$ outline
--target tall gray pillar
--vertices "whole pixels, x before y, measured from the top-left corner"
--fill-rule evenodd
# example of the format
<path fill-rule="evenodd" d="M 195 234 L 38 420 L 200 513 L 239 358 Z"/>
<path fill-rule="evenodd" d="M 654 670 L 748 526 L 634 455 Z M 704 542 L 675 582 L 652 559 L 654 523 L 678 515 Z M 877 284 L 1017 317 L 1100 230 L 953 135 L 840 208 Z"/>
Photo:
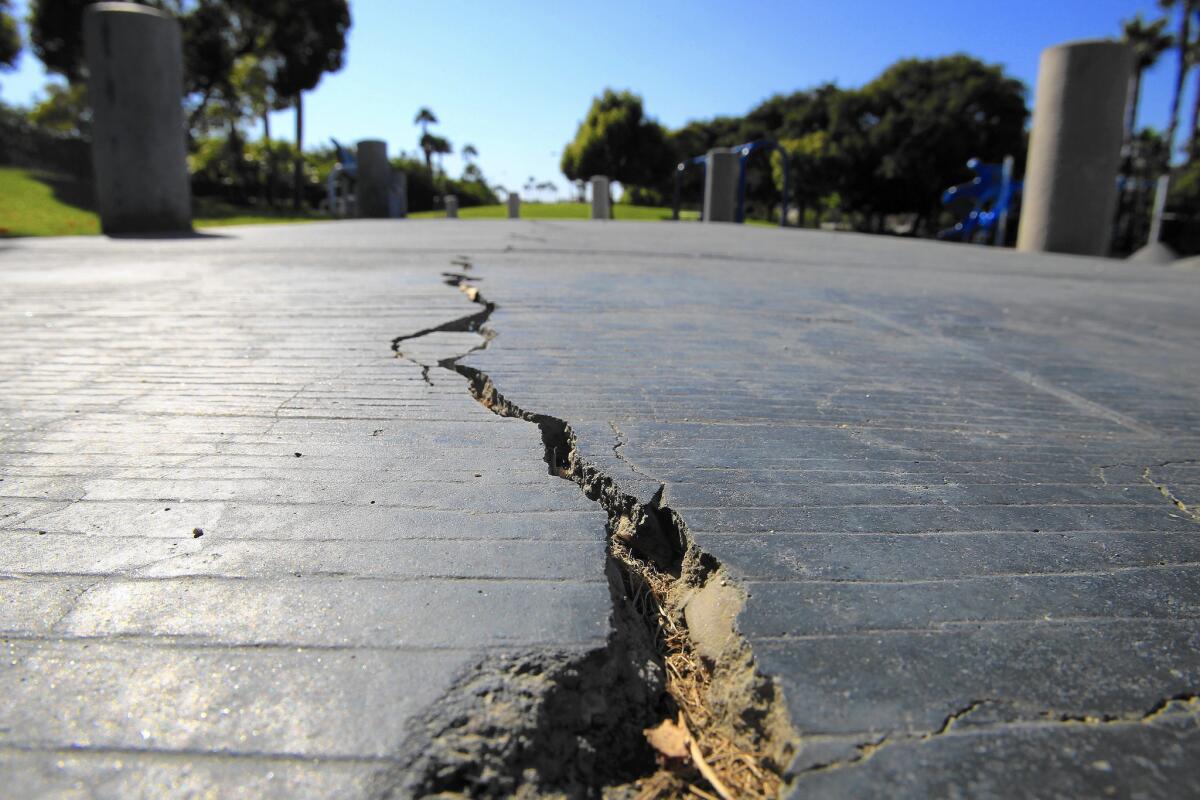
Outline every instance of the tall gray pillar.
<path fill-rule="evenodd" d="M 444 202 L 444 206 L 447 218 L 458 218 L 458 198 L 454 195 L 447 195 L 443 197 Z"/>
<path fill-rule="evenodd" d="M 1129 46 L 1109 39 L 1066 43 L 1046 50 L 1041 55 L 1032 130 L 1026 168 L 1017 248 L 1024 251 L 1046 251 L 1105 256 L 1109 249 L 1117 198 L 1116 182 L 1123 134 L 1123 120 L 1129 76 L 1133 68 L 1133 52 Z"/>
<path fill-rule="evenodd" d="M 606 220 L 611 219 L 610 188 L 610 182 L 607 176 L 593 176 L 590 180 L 592 195 L 591 218 Z"/>
<path fill-rule="evenodd" d="M 737 190 L 739 171 L 739 155 L 726 149 L 713 149 L 707 153 L 704 190 L 703 217 L 704 222 L 736 222 Z"/>
<path fill-rule="evenodd" d="M 391 168 L 387 159 L 386 142 L 379 140 L 362 140 L 357 143 L 356 150 L 357 169 L 356 198 L 357 216 L 361 218 L 388 218 L 390 214 L 389 194 L 391 186 Z"/>
<path fill-rule="evenodd" d="M 507 198 L 507 204 L 508 218 L 515 219 L 520 217 L 520 206 L 521 202 L 519 193 L 515 192 L 510 192 Z"/>
<path fill-rule="evenodd" d="M 183 74 L 180 25 L 173 17 L 145 6 L 122 2 L 101 2 L 86 7 L 83 18 L 84 45 L 88 70 L 88 94 L 92 112 L 92 155 L 101 228 L 107 234 L 167 232 L 189 232 L 192 228 L 190 184 L 186 160 L 185 124 L 182 106 Z"/>

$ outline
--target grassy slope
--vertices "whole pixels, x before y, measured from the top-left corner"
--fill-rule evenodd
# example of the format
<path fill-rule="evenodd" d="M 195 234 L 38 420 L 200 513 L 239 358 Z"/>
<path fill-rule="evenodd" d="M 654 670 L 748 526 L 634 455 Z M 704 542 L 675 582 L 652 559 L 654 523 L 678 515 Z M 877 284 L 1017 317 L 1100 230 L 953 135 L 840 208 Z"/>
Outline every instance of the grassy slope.
<path fill-rule="evenodd" d="M 549 204 L 543 203 L 522 203 L 520 212 L 523 219 L 590 219 L 590 204 L 574 202 Z M 618 204 L 613 206 L 616 220 L 636 220 L 649 221 L 666 220 L 671 218 L 671 208 L 647 207 Z M 465 219 L 498 219 L 507 217 L 507 206 L 502 204 L 472 207 L 460 209 L 459 216 Z M 444 211 L 425 211 L 411 214 L 410 217 L 415 219 L 444 217 Z M 696 212 L 683 211 L 681 215 L 683 219 L 696 219 Z"/>
<path fill-rule="evenodd" d="M 96 234 L 100 233 L 98 216 L 89 208 L 90 204 L 85 198 L 86 192 L 73 182 L 42 173 L 18 168 L 0 167 L 0 236 L 46 236 Z M 195 209 L 197 216 L 193 222 L 197 228 L 227 225 L 302 222 L 321 218 L 310 215 L 248 213 L 243 209 L 208 201 L 198 201 Z"/>

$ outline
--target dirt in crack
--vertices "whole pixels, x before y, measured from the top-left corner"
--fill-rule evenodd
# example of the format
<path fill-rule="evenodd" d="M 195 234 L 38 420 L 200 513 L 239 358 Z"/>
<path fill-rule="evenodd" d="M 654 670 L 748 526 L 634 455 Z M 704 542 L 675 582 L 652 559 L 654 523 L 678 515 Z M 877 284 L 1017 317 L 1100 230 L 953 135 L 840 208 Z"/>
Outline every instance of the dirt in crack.
<path fill-rule="evenodd" d="M 407 795 L 654 797 L 775 797 L 783 789 L 796 740 L 779 687 L 756 668 L 751 649 L 733 625 L 745 595 L 716 560 L 696 546 L 682 518 L 662 502 L 662 490 L 647 503 L 621 491 L 611 477 L 581 458 L 571 426 L 559 418 L 524 410 L 503 396 L 485 373 L 459 363 L 465 354 L 437 361 L 437 366 L 465 377 L 473 398 L 496 415 L 524 420 L 539 428 L 549 474 L 574 483 L 607 513 L 607 572 L 613 601 L 613 633 L 603 652 L 510 652 L 480 660 L 420 721 L 393 774 L 384 777 L 380 796 Z M 483 335 L 482 350 L 496 333 L 485 326 L 497 305 L 483 298 L 463 273 L 457 275 L 455 285 L 483 310 L 392 341 L 396 355 L 410 359 L 401 343 L 433 333 L 473 331 Z M 652 748 L 644 730 L 665 722 Z"/>

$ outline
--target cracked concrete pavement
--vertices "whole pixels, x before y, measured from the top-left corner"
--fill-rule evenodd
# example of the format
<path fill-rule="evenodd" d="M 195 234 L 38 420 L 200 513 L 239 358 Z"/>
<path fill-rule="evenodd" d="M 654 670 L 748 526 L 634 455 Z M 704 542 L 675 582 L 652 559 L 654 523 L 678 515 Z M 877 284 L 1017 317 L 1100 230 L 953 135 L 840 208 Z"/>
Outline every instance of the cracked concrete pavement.
<path fill-rule="evenodd" d="M 1197 696 L 1200 691 L 1200 436 L 1197 276 L 1183 271 L 875 237 L 690 225 L 430 221 L 328 224 L 237 230 L 187 240 L 40 240 L 0 245 L 0 410 L 0 631 L 0 773 L 13 796 L 93 795 L 370 796 L 409 754 L 411 724 L 479 661 L 515 651 L 591 652 L 610 636 L 603 510 L 546 471 L 541 444 L 528 422 L 491 415 L 449 371 L 421 369 L 481 345 L 473 327 L 442 328 L 479 310 L 441 280 L 471 262 L 470 276 L 495 304 L 488 346 L 463 358 L 520 407 L 570 422 L 581 456 L 645 503 L 658 493 L 750 596 L 737 622 L 763 672 L 779 681 L 799 740 L 791 790 L 798 796 L 1178 796 L 1200 792 Z M 405 359 L 392 357 L 394 338 L 439 329 L 406 344 Z"/>

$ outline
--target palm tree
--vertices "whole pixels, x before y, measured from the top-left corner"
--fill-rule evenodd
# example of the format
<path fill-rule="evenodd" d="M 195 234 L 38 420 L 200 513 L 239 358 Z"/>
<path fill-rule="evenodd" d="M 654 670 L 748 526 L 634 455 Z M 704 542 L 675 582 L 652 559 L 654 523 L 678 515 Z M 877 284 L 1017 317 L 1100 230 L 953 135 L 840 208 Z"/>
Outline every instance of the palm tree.
<path fill-rule="evenodd" d="M 469 163 L 473 162 L 474 159 L 478 158 L 478 152 L 473 144 L 465 144 L 460 152 L 464 160 L 465 160 Z"/>
<path fill-rule="evenodd" d="M 452 146 L 449 140 L 439 136 L 426 134 L 422 141 L 428 140 L 427 161 L 432 153 L 439 156 L 439 171 L 444 175 L 444 168 L 442 162 L 442 156 L 453 152 Z"/>
<path fill-rule="evenodd" d="M 1198 77 L 1193 102 L 1188 150 L 1189 160 L 1195 160 L 1200 158 L 1200 77 Z M 1190 50 L 1190 60 L 1193 68 L 1200 72 L 1200 35 L 1192 44 Z M 1197 8 L 1197 22 L 1200 23 L 1200 8 Z"/>
<path fill-rule="evenodd" d="M 438 138 L 435 134 L 424 133 L 421 137 L 419 141 L 420 148 L 423 153 L 427 168 L 432 174 L 432 155 L 435 150 L 435 143 Z"/>
<path fill-rule="evenodd" d="M 1134 136 L 1142 78 L 1145 70 L 1153 66 L 1161 55 L 1173 44 L 1173 37 L 1164 31 L 1168 21 L 1166 17 L 1147 23 L 1140 13 L 1133 18 L 1123 22 L 1123 39 L 1133 48 L 1135 55 L 1135 67 L 1131 76 L 1125 120 L 1124 140 L 1126 147 L 1130 145 Z"/>
<path fill-rule="evenodd" d="M 1178 7 L 1180 11 L 1179 30 L 1174 42 L 1178 55 L 1177 67 L 1170 109 L 1169 123 L 1164 137 L 1167 144 L 1168 163 L 1174 151 L 1175 134 L 1178 127 L 1180 107 L 1184 85 L 1190 67 L 1191 31 L 1192 16 L 1200 10 L 1200 0 L 1159 0 L 1160 7 L 1169 12 Z"/>
<path fill-rule="evenodd" d="M 428 131 L 428 126 L 432 124 L 438 124 L 437 118 L 429 107 L 421 107 L 414 119 L 414 124 L 420 125 L 422 130 L 422 136 L 427 135 Z"/>

